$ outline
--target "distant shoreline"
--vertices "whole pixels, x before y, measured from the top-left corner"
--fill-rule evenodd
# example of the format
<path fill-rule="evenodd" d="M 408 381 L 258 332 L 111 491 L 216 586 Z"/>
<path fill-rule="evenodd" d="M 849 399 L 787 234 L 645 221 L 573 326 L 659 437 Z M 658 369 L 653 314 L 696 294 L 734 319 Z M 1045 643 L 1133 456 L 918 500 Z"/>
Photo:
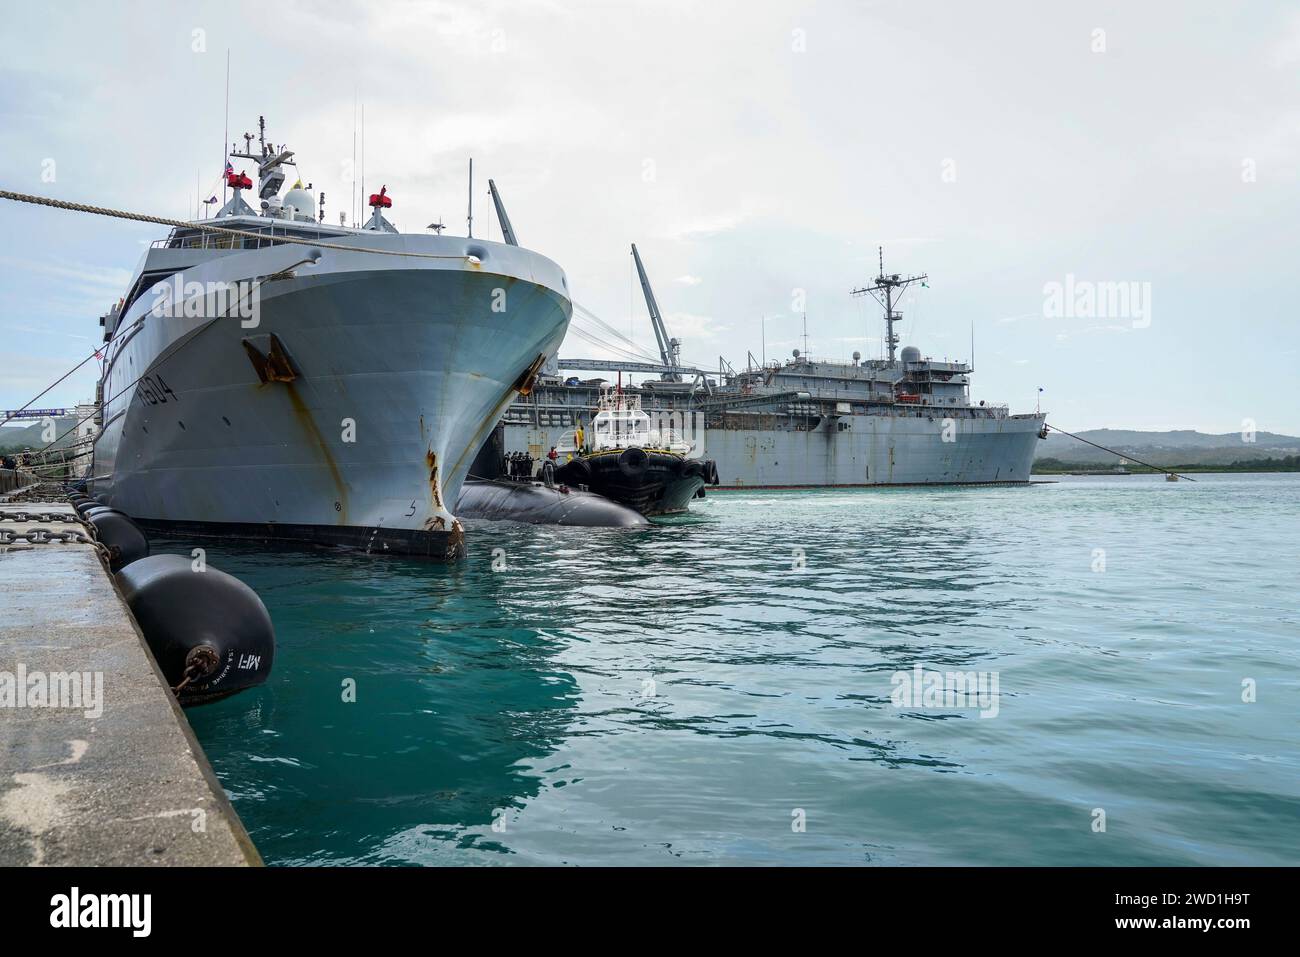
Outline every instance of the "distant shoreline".
<path fill-rule="evenodd" d="M 1269 473 L 1280 474 L 1300 471 L 1300 464 L 1282 464 L 1273 459 L 1244 465 L 1174 465 L 1164 466 L 1165 471 L 1191 474 L 1200 473 Z M 1115 475 L 1115 466 L 1104 466 L 1093 464 L 1065 464 L 1040 468 L 1036 466 L 1031 469 L 1031 475 L 1067 475 L 1078 474 L 1102 477 Z M 1136 465 L 1125 465 L 1127 474 L 1160 475 L 1163 471 Z"/>

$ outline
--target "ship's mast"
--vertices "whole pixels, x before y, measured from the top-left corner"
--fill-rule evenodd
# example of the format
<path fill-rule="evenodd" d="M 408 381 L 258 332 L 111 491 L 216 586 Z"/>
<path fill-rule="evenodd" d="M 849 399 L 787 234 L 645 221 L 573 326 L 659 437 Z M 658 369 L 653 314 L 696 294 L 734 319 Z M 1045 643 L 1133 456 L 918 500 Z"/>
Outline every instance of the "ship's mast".
<path fill-rule="evenodd" d="M 885 311 L 886 333 L 885 341 L 888 360 L 892 366 L 895 361 L 899 337 L 894 331 L 894 323 L 902 318 L 902 314 L 895 310 L 894 305 L 898 298 L 898 293 L 914 283 L 922 282 L 928 278 L 928 274 L 923 274 L 904 278 L 897 274 L 885 274 L 883 266 L 883 247 L 879 247 L 879 265 L 880 271 L 872 286 L 852 290 L 851 294 L 855 296 L 870 294 L 881 304 Z"/>
<path fill-rule="evenodd" d="M 258 133 L 260 152 L 255 154 L 251 149 L 252 133 L 243 133 L 246 144 L 245 149 L 240 153 L 232 143 L 231 157 L 248 159 L 258 163 L 259 191 L 260 198 L 265 201 L 278 194 L 286 176 L 281 166 L 297 166 L 292 159 L 294 152 L 286 150 L 282 144 L 277 151 L 274 145 L 266 142 L 264 116 L 259 116 Z"/>

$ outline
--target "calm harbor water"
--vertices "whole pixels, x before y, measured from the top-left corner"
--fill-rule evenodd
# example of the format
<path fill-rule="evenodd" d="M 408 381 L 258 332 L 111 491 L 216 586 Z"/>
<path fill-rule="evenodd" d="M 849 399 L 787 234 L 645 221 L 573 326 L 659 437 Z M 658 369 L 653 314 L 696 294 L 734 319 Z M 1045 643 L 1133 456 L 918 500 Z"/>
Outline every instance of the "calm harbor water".
<path fill-rule="evenodd" d="M 270 864 L 1300 864 L 1300 607 L 1296 595 L 1300 475 L 1201 475 L 1195 484 L 1148 477 L 1070 478 L 1038 487 L 714 493 L 689 516 L 645 530 L 590 530 L 483 523 L 471 527 L 471 559 L 456 567 L 327 553 L 209 547 L 208 561 L 256 588 L 277 624 L 278 651 L 270 684 L 188 715 L 255 843 Z M 894 706 L 892 677 L 916 667 L 997 677 L 997 707 Z"/>

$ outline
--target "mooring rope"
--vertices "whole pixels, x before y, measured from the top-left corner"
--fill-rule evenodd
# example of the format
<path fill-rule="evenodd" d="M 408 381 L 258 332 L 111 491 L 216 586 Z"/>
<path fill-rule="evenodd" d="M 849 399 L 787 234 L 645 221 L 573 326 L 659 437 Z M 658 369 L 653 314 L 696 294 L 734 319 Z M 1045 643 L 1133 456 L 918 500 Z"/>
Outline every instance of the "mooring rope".
<path fill-rule="evenodd" d="M 1130 460 L 1138 464 L 1169 475 L 1174 475 L 1178 478 L 1192 482 L 1197 481 L 1187 476 L 1149 463 L 1143 462 L 1135 457 L 1126 453 L 1122 453 L 1068 432 L 1055 426 L 1044 423 L 1045 428 L 1047 428 L 1122 458 Z"/>
<path fill-rule="evenodd" d="M 82 203 L 78 203 L 8 190 L 0 189 L 0 199 L 57 209 L 177 228 L 194 229 L 206 233 L 261 240 L 271 239 L 274 244 L 296 244 L 314 248 L 431 260 L 469 260 L 469 255 L 449 255 L 378 249 L 362 246 L 353 246 L 286 235 L 275 236 L 253 231 L 179 220 Z M 17 411 L 22 412 L 91 359 L 100 355 L 97 349 Z M 93 414 L 80 420 L 71 428 L 35 454 L 41 454 L 51 449 L 57 442 L 82 423 L 93 418 Z M 15 419 L 17 415 L 11 415 L 0 422 L 0 427 Z M 135 384 L 137 377 L 127 388 Z"/>
<path fill-rule="evenodd" d="M 179 346 L 169 354 L 173 356 L 199 338 L 208 330 L 216 326 L 218 320 L 229 317 L 233 312 L 241 308 L 246 297 L 257 291 L 260 287 L 281 274 L 275 274 L 258 280 L 246 293 L 241 292 L 238 302 L 227 309 L 225 315 L 214 317 L 213 321 L 207 323 L 181 342 Z M 128 390 L 134 387 L 149 371 L 147 365 L 145 370 L 130 382 L 96 407 L 94 412 L 80 419 L 43 448 L 31 454 L 41 455 L 51 450 L 55 445 L 85 422 L 90 420 L 105 407 Z M 304 264 L 309 260 L 304 260 L 289 267 L 290 270 Z"/>
<path fill-rule="evenodd" d="M 192 228 L 203 232 L 264 240 L 269 238 L 278 243 L 296 244 L 317 248 L 354 252 L 362 252 L 401 257 L 440 260 L 467 260 L 468 255 L 445 255 L 351 246 L 290 236 L 268 236 L 262 233 L 200 223 L 194 223 L 80 203 L 0 189 L 0 199 L 52 208 L 178 228 Z M 97 349 L 15 412 L 21 413 L 91 359 L 100 356 Z M 16 419 L 18 415 L 10 415 L 0 422 L 1 427 Z"/>
<path fill-rule="evenodd" d="M 92 358 L 97 358 L 101 353 L 97 350 L 82 360 L 38 394 L 17 410 L 12 410 L 12 414 L 0 422 L 1 427 L 18 418 L 20 414 L 28 409 L 31 405 L 66 379 Z"/>
<path fill-rule="evenodd" d="M 65 210 L 178 228 L 195 229 L 204 232 L 262 240 L 273 239 L 275 243 L 299 244 L 317 248 L 411 258 L 439 260 L 467 260 L 469 255 L 447 255 L 378 249 L 361 246 L 352 246 L 285 235 L 269 236 L 263 233 L 135 213 L 0 189 L 0 199 Z"/>

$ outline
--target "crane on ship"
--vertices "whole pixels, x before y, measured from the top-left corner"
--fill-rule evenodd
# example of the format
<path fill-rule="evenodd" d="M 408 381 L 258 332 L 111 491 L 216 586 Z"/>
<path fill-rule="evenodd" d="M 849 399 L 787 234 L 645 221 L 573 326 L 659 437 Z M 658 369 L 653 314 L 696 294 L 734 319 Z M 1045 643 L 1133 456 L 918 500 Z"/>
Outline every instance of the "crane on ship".
<path fill-rule="evenodd" d="M 660 356 L 660 362 L 654 363 L 650 354 L 644 354 L 645 362 L 635 358 L 614 360 L 557 358 L 556 362 L 558 369 L 658 374 L 661 382 L 672 383 L 693 382 L 692 392 L 698 387 L 711 394 L 713 385 L 707 377 L 710 373 L 698 368 L 683 365 L 681 358 L 681 340 L 669 336 L 637 247 L 633 243 L 631 249 L 645 297 Z M 576 309 L 617 337 L 623 339 L 639 354 L 641 348 L 589 311 L 577 305 Z M 629 356 L 635 356 L 633 352 L 615 346 L 615 351 L 623 351 Z"/>
<path fill-rule="evenodd" d="M 669 337 L 646 272 L 634 242 L 631 249 L 654 331 L 663 365 L 674 370 L 680 367 L 680 340 Z M 682 382 L 681 373 L 676 371 L 666 371 L 660 374 L 663 381 Z"/>

